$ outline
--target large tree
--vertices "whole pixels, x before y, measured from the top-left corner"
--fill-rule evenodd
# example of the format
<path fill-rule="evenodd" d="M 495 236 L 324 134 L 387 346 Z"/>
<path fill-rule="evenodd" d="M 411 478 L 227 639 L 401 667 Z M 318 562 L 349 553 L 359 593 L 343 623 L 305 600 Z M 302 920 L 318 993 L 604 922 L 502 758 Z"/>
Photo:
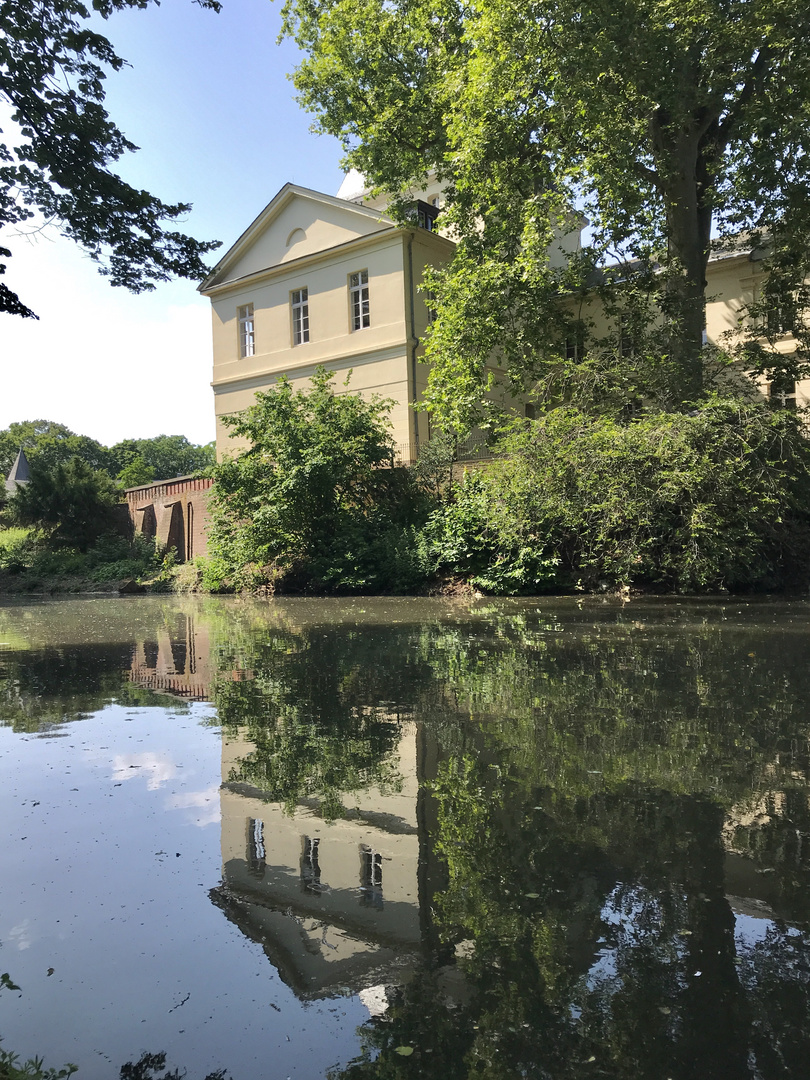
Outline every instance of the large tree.
<path fill-rule="evenodd" d="M 90 6 L 78 0 L 40 0 L 36 3 L 0 0 L 0 103 L 11 115 L 13 144 L 0 139 L 0 230 L 34 220 L 51 222 L 88 252 L 112 283 L 139 293 L 175 275 L 199 280 L 207 272 L 202 258 L 219 244 L 199 241 L 169 227 L 190 210 L 188 203 L 171 204 L 126 183 L 111 167 L 126 152 L 138 149 L 113 123 L 104 108 L 104 81 L 108 72 L 120 70 L 125 63 L 108 40 L 94 28 L 93 14 L 108 18 L 114 11 L 130 7 L 146 8 L 151 0 L 93 0 Z M 0 281 L 0 312 L 36 318 L 32 309 Z M 196 0 L 204 7 L 219 10 L 218 0 Z M 6 246 L 0 246 L 0 259 L 11 254 Z M 0 261 L 0 276 L 7 266 Z"/>
<path fill-rule="evenodd" d="M 47 420 L 12 422 L 7 429 L 0 430 L 0 476 L 6 477 L 21 447 L 31 461 L 35 461 L 47 469 L 52 469 L 58 464 L 65 464 L 74 457 L 79 457 L 93 469 L 111 472 L 111 453 L 97 441 L 87 436 L 78 434 L 63 424 Z"/>
<path fill-rule="evenodd" d="M 787 0 L 488 0 L 473 5 L 447 0 L 286 0 L 286 29 L 307 53 L 294 76 L 303 103 L 317 114 L 319 127 L 344 139 L 346 163 L 361 170 L 373 186 L 405 195 L 435 169 L 448 185 L 445 217 L 460 241 L 450 272 L 432 283 L 439 295 L 440 314 L 427 348 L 433 365 L 428 401 L 445 421 L 460 426 L 480 418 L 488 364 L 495 355 L 518 388 L 540 376 L 565 329 L 557 299 L 594 283 L 593 268 L 623 261 L 622 284 L 632 322 L 638 296 L 656 312 L 657 350 L 671 376 L 670 402 L 695 399 L 703 387 L 701 348 L 711 232 L 753 231 L 752 243 L 766 242 L 771 273 L 764 303 L 801 288 L 808 269 L 810 224 L 810 7 Z M 546 258 L 549 242 L 584 212 L 592 225 L 583 256 L 555 269 Z M 613 354 L 622 354 L 617 334 Z"/>

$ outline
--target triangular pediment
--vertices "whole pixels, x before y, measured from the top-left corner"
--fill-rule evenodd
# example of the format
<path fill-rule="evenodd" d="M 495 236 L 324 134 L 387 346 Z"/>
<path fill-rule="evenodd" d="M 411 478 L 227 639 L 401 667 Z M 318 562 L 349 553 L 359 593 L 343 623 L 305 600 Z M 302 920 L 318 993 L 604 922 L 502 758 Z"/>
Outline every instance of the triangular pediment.
<path fill-rule="evenodd" d="M 223 257 L 199 288 L 202 293 L 231 281 L 237 281 L 293 260 L 337 247 L 356 239 L 393 228 L 393 221 L 376 210 L 292 184 L 286 184 Z"/>

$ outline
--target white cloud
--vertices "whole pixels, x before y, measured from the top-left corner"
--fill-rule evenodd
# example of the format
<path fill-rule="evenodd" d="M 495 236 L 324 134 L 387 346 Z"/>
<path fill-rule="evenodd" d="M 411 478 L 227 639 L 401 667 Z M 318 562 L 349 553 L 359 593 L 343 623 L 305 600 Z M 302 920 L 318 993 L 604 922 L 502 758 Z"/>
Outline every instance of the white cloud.
<path fill-rule="evenodd" d="M 9 931 L 8 936 L 9 943 L 16 946 L 19 951 L 24 951 L 31 947 L 33 939 L 31 932 L 30 919 L 26 919 L 18 924 Z"/>
<path fill-rule="evenodd" d="M 217 786 L 212 786 L 204 790 L 172 795 L 167 801 L 167 807 L 171 809 L 184 809 L 193 810 L 198 809 L 203 812 L 189 815 L 189 819 L 197 826 L 201 827 L 220 822 L 220 811 L 219 790 Z"/>
<path fill-rule="evenodd" d="M 112 779 L 118 783 L 138 776 L 143 777 L 148 776 L 147 787 L 149 791 L 159 790 L 165 783 L 176 775 L 177 769 L 174 763 L 151 752 L 146 752 L 137 754 L 121 755 L 116 755 L 113 761 L 113 768 Z"/>

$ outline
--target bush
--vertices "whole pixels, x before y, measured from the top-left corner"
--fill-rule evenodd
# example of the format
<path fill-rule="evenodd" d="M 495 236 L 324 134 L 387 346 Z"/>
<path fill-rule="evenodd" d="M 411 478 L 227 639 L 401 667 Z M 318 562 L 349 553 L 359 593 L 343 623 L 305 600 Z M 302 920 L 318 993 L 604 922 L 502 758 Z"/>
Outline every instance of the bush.
<path fill-rule="evenodd" d="M 636 586 L 665 591 L 695 592 L 720 589 L 781 588 L 807 583 L 810 551 L 810 449 L 795 415 L 756 404 L 716 399 L 690 414 L 660 413 L 626 424 L 563 406 L 534 421 L 520 421 L 502 440 L 504 456 L 483 473 L 468 474 L 456 488 L 454 501 L 433 514 L 424 532 L 424 548 L 433 568 L 458 573 L 490 592 L 510 593 L 552 589 Z"/>
<path fill-rule="evenodd" d="M 43 532 L 50 548 L 73 547 L 83 551 L 103 534 L 111 529 L 113 522 L 113 508 L 117 501 L 115 486 L 107 474 L 92 468 L 77 455 L 66 462 L 58 462 L 51 469 L 36 461 L 30 464 L 30 481 L 19 486 L 9 501 L 11 514 L 17 524 L 35 526 Z"/>
<path fill-rule="evenodd" d="M 84 552 L 74 548 L 61 547 L 53 551 L 44 541 L 42 535 L 31 529 L 0 530 L 0 570 L 26 575 L 22 584 L 32 585 L 48 579 L 79 578 L 98 583 L 102 583 L 157 574 L 161 567 L 162 553 L 158 551 L 153 539 L 137 536 L 131 541 L 117 534 L 102 536 Z"/>
<path fill-rule="evenodd" d="M 270 391 L 256 394 L 256 405 L 226 421 L 234 434 L 249 441 L 249 449 L 216 467 L 212 501 L 213 519 L 209 542 L 210 557 L 204 569 L 204 584 L 214 591 L 269 586 L 290 591 L 313 590 L 343 592 L 400 591 L 410 588 L 420 573 L 413 556 L 414 542 L 411 532 L 421 507 L 418 490 L 408 470 L 393 468 L 393 446 L 387 416 L 391 404 L 375 396 L 370 401 L 353 394 L 335 394 L 332 387 L 333 376 L 319 367 L 308 391 L 295 391 L 284 376 Z"/>
<path fill-rule="evenodd" d="M 35 550 L 37 537 L 35 530 L 28 528 L 10 528 L 0 530 L 0 569 L 16 573 L 22 571 L 31 559 Z"/>

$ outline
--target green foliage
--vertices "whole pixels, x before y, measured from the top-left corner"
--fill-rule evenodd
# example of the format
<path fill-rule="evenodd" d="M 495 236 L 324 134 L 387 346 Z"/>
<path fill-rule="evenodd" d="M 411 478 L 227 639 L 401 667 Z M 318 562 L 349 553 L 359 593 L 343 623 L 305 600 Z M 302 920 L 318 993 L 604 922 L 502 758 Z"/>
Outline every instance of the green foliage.
<path fill-rule="evenodd" d="M 73 457 L 79 457 L 92 468 L 106 472 L 126 488 L 209 469 L 215 462 L 214 442 L 203 445 L 193 444 L 183 435 L 161 435 L 150 438 L 124 440 L 108 448 L 90 437 L 77 434 L 65 425 L 47 420 L 13 422 L 0 433 L 0 474 L 7 476 L 20 448 L 24 449 L 30 463 L 38 462 L 48 469 L 66 463 Z"/>
<path fill-rule="evenodd" d="M 114 485 L 106 474 L 91 468 L 80 457 L 73 457 L 66 463 L 58 463 L 50 470 L 38 462 L 32 462 L 30 481 L 18 487 L 11 500 L 11 512 L 15 520 L 22 525 L 33 525 L 43 531 L 52 547 L 76 547 L 85 552 L 89 545 L 112 527 L 114 506 L 117 500 Z"/>
<path fill-rule="evenodd" d="M 630 293 L 646 294 L 643 328 L 653 330 L 639 351 L 669 365 L 674 384 L 665 394 L 666 408 L 699 397 L 702 385 L 701 338 L 711 232 L 751 231 L 754 245 L 767 236 L 768 304 L 803 292 L 810 264 L 810 164 L 807 110 L 810 99 L 810 64 L 803 44 L 810 32 L 809 9 L 779 0 L 715 0 L 674 8 L 670 0 L 631 0 L 619 5 L 601 0 L 584 7 L 576 0 L 488 0 L 474 5 L 430 0 L 286 0 L 285 29 L 305 54 L 294 76 L 302 104 L 316 114 L 318 128 L 342 139 L 348 165 L 360 170 L 374 189 L 396 193 L 394 209 L 405 220 L 405 205 L 434 169 L 447 188 L 442 221 L 460 241 L 450 266 L 427 280 L 439 313 L 426 345 L 431 367 L 427 402 L 445 426 L 464 430 L 491 411 L 492 361 L 498 362 L 511 389 L 530 388 L 538 377 L 567 360 L 560 344 L 579 315 L 580 297 L 599 284 L 630 283 Z M 575 259 L 548 259 L 548 251 L 585 213 L 591 224 L 584 246 Z M 594 350 L 610 373 L 623 354 L 616 325 L 610 342 Z M 620 263 L 611 282 L 593 271 Z M 630 296 L 629 314 L 639 311 Z"/>
<path fill-rule="evenodd" d="M 72 547 L 61 546 L 53 548 L 43 534 L 33 530 L 7 530 L 8 533 L 22 533 L 20 539 L 3 547 L 3 539 L 6 533 L 0 532 L 0 569 L 14 575 L 14 584 L 17 589 L 34 588 L 46 581 L 54 588 L 73 579 L 80 582 L 102 584 L 130 578 L 152 578 L 160 573 L 164 561 L 153 539 L 136 535 L 131 541 L 117 534 L 103 535 L 85 551 Z"/>
<path fill-rule="evenodd" d="M 0 1047 L 0 1080 L 66 1080 L 77 1072 L 77 1066 L 69 1064 L 60 1069 L 45 1067 L 43 1059 L 38 1057 L 22 1061 L 19 1056 Z"/>
<path fill-rule="evenodd" d="M 65 425 L 47 420 L 12 422 L 8 428 L 0 432 L 0 472 L 4 477 L 8 474 L 20 448 L 23 448 L 30 462 L 40 460 L 43 465 L 50 468 L 60 463 L 64 464 L 75 456 L 82 458 L 91 468 L 109 471 L 110 457 L 106 448 L 96 441 L 86 436 L 78 435 Z"/>
<path fill-rule="evenodd" d="M 140 454 L 135 454 L 118 473 L 117 478 L 121 486 L 125 489 L 143 486 L 152 483 L 155 478 L 155 469 L 147 463 Z"/>
<path fill-rule="evenodd" d="M 212 557 L 204 578 L 208 587 L 254 588 L 263 585 L 295 590 L 358 591 L 389 591 L 407 588 L 418 575 L 410 532 L 418 511 L 419 496 L 407 470 L 393 468 L 393 446 L 387 418 L 390 403 L 375 396 L 369 400 L 350 393 L 335 394 L 332 385 L 334 376 L 321 367 L 315 372 L 309 391 L 295 391 L 284 376 L 269 391 L 257 394 L 255 406 L 225 420 L 234 435 L 249 442 L 249 448 L 216 468 L 212 500 L 213 520 L 209 544 Z"/>
<path fill-rule="evenodd" d="M 139 293 L 174 275 L 195 279 L 205 276 L 204 256 L 219 244 L 199 242 L 169 227 L 189 211 L 189 204 L 167 204 L 146 191 L 132 187 L 113 171 L 114 162 L 137 148 L 111 121 L 104 107 L 107 72 L 120 70 L 126 62 L 98 30 L 98 16 L 106 20 L 117 10 L 147 7 L 146 0 L 97 0 L 90 8 L 75 0 L 48 0 L 38 5 L 7 3 L 0 4 L 0 36 L 5 44 L 0 59 L 0 99 L 21 133 L 15 146 L 0 142 L 0 227 L 18 225 L 37 216 L 56 223 L 63 234 L 77 242 L 100 266 L 100 271 L 114 284 Z M 36 317 L 7 285 L 0 283 L 0 312 Z M 218 0 L 198 0 L 202 6 L 219 10 Z M 0 257 L 11 253 L 0 246 Z"/>
<path fill-rule="evenodd" d="M 37 535 L 34 529 L 27 528 L 11 528 L 0 530 L 0 569 L 18 572 L 28 564 L 36 548 Z"/>
<path fill-rule="evenodd" d="M 592 418 L 573 408 L 557 408 L 536 422 L 520 422 L 503 441 L 504 456 L 484 472 L 467 475 L 455 490 L 455 502 L 434 512 L 424 532 L 433 567 L 459 573 L 490 592 L 532 592 L 543 588 L 636 586 L 688 592 L 732 588 L 781 588 L 805 584 L 810 550 L 810 451 L 795 416 L 758 405 L 716 400 L 691 414 L 653 414 L 625 426 L 608 417 Z"/>
<path fill-rule="evenodd" d="M 216 461 L 214 442 L 202 446 L 193 444 L 183 435 L 160 435 L 150 438 L 124 440 L 110 447 L 111 471 L 125 487 L 139 486 L 155 480 L 162 480 L 210 469 Z"/>

